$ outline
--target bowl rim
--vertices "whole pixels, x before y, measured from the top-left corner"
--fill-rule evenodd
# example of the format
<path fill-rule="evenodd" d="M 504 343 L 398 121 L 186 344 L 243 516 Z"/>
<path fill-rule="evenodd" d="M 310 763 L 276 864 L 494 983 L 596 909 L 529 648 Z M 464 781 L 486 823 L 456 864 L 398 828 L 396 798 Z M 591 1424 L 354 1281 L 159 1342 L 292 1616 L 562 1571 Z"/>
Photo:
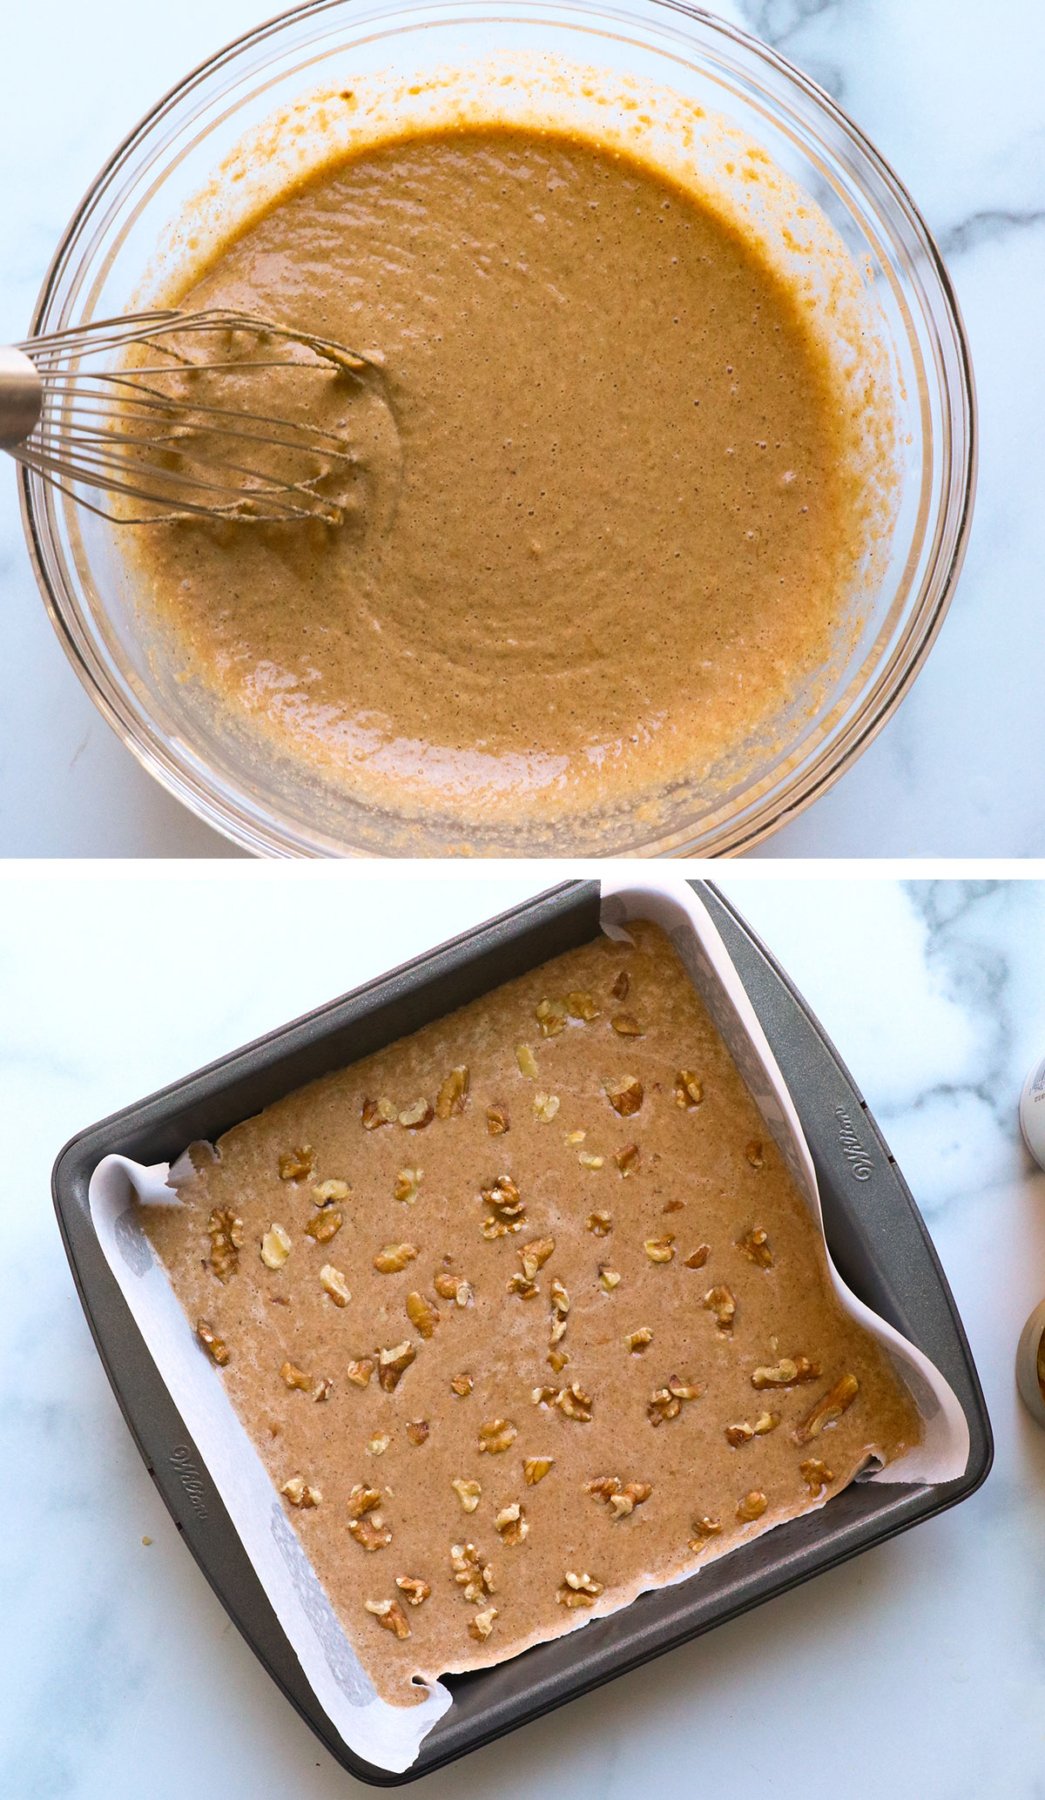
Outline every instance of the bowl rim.
<path fill-rule="evenodd" d="M 914 618 L 913 646 L 894 645 L 873 669 L 871 688 L 854 717 L 810 751 L 803 766 L 767 795 L 744 799 L 744 815 L 711 822 L 709 843 L 699 841 L 710 830 L 707 817 L 664 832 L 647 844 L 611 853 L 631 857 L 732 857 L 752 850 L 833 787 L 889 722 L 922 670 L 940 632 L 964 564 L 972 523 L 979 462 L 978 402 L 969 341 L 955 289 L 941 251 L 908 188 L 865 132 L 819 83 L 757 35 L 688 0 L 640 0 L 643 6 L 696 22 L 751 55 L 796 88 L 859 151 L 900 210 L 936 284 L 941 307 L 933 312 L 933 329 L 948 325 L 958 374 L 953 389 L 941 370 L 937 386 L 951 406 L 951 435 L 960 427 L 959 456 L 951 456 L 958 478 L 936 504 L 938 524 L 950 520 L 950 553 L 932 547 L 922 583 L 925 616 Z M 219 793 L 212 776 L 205 786 L 126 700 L 90 649 L 75 617 L 55 593 L 46 566 L 43 541 L 46 529 L 33 503 L 32 471 L 19 464 L 18 485 L 22 523 L 33 572 L 52 626 L 83 688 L 124 745 L 159 785 L 220 835 L 256 856 L 395 860 L 395 854 L 323 842 L 321 833 L 285 819 L 266 821 L 255 811 L 244 788 Z M 32 314 L 30 336 L 37 334 L 83 225 L 103 199 L 116 175 L 169 111 L 226 64 L 310 16 L 353 10 L 353 0 L 302 0 L 227 41 L 168 88 L 124 136 L 88 186 L 70 218 L 48 265 Z M 569 0 L 572 6 L 605 18 L 615 10 L 612 0 Z M 491 0 L 451 0 L 456 9 L 486 16 Z M 410 0 L 411 10 L 439 9 L 441 0 Z M 515 7 L 539 9 L 540 0 L 512 0 Z M 504 850 L 478 853 L 505 857 Z"/>

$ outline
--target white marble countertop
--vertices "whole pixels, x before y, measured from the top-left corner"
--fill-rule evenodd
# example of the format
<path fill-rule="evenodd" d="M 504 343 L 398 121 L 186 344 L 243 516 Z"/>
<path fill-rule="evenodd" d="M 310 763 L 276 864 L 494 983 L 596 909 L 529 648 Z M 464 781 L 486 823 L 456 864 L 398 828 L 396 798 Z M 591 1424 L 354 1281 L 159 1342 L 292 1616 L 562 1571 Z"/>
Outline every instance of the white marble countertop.
<path fill-rule="evenodd" d="M 1045 1752 L 1045 1439 L 1014 1394 L 1013 1351 L 1022 1321 L 1045 1291 L 1045 1174 L 1034 1172 L 1016 1134 L 1016 1099 L 1025 1071 L 1045 1047 L 1045 885 L 758 882 L 731 872 L 723 883 L 798 982 L 852 1069 L 923 1209 L 969 1333 L 997 1434 L 997 1462 L 988 1483 L 966 1503 L 428 1779 L 424 1800 L 529 1800 L 539 1795 L 798 1800 L 865 1787 L 902 1800 L 1041 1800 Z M 94 1119 L 535 890 L 532 878 L 432 881 L 423 901 L 390 878 L 314 880 L 312 871 L 226 866 L 206 878 L 189 863 L 173 873 L 140 868 L 123 880 L 25 872 L 0 886 L 0 1124 L 13 1169 L 0 1193 L 0 1594 L 0 1792 L 6 1800 L 181 1800 L 194 1792 L 243 1800 L 325 1800 L 362 1791 L 333 1763 L 254 1661 L 186 1552 L 138 1457 L 94 1351 L 65 1260 L 48 1198 L 49 1165 L 65 1138 Z M 136 1012 L 158 1005 L 162 1027 L 135 1026 Z"/>
<path fill-rule="evenodd" d="M 1045 283 L 1045 108 L 1039 71 L 1045 63 L 1045 10 L 1034 0 L 995 0 L 986 13 L 976 0 L 731 0 L 718 9 L 768 39 L 835 93 L 890 160 L 913 192 L 948 257 L 972 343 L 981 407 L 981 479 L 975 527 L 963 577 L 940 641 L 902 711 L 831 794 L 771 840 L 766 855 L 1040 854 L 1045 851 L 1045 785 L 1030 778 L 1045 752 L 1040 643 L 1040 529 L 1045 381 L 1038 331 Z M 147 30 L 133 0 L 19 0 L 4 22 L 7 77 L 0 124 L 4 203 L 0 211 L 0 342 L 24 335 L 46 266 L 67 219 L 114 144 L 176 77 L 262 17 L 277 0 L 163 0 L 149 7 Z M 0 852 L 15 855 L 234 855 L 227 845 L 170 799 L 144 774 L 94 710 L 65 661 L 38 597 L 22 543 L 12 469 L 0 469 Z"/>

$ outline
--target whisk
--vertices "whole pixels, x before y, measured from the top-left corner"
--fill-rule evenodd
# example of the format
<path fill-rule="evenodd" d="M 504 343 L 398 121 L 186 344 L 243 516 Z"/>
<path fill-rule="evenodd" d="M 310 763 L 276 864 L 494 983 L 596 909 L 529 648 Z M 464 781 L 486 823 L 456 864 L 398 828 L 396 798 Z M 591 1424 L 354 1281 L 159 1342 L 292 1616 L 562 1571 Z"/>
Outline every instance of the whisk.
<path fill-rule="evenodd" d="M 351 477 L 359 458 L 346 436 L 309 416 L 331 412 L 331 385 L 381 376 L 374 360 L 326 339 L 231 310 L 182 311 L 167 308 L 99 321 L 0 348 L 0 448 L 90 511 L 121 524 L 166 522 L 189 517 L 273 522 L 312 519 L 340 524 L 347 506 L 336 490 L 338 478 Z M 254 411 L 239 403 L 273 370 L 293 371 L 280 392 L 286 413 Z"/>

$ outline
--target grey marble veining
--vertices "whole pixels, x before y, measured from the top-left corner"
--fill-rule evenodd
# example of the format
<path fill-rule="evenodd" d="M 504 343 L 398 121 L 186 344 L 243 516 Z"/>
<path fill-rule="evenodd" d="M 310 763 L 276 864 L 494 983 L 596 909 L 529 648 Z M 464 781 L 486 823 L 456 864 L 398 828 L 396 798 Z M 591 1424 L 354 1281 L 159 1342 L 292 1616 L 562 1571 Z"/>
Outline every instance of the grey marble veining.
<path fill-rule="evenodd" d="M 1045 281 L 1045 113 L 1040 72 L 1045 63 L 1045 9 L 1032 0 L 919 0 L 727 0 L 720 10 L 734 22 L 761 34 L 838 98 L 898 170 L 945 249 L 972 344 L 981 408 L 981 475 L 976 521 L 964 573 L 941 638 L 900 712 L 833 791 L 770 840 L 767 855 L 1042 854 L 1045 850 L 1045 786 L 1027 773 L 1041 764 L 1045 731 L 1040 696 L 1040 535 L 1045 377 L 1038 338 Z M 67 219 L 114 144 L 175 77 L 258 20 L 258 0 L 182 0 L 153 9 L 148 30 L 137 29 L 131 0 L 40 0 L 14 7 L 4 27 L 9 80 L 0 117 L 4 204 L 0 212 L 0 338 L 23 335 L 45 269 Z M 60 650 L 38 598 L 22 545 L 12 470 L 0 466 L 0 850 L 16 855 L 235 855 L 145 776 L 90 705 Z"/>
<path fill-rule="evenodd" d="M 1045 1436 L 1018 1403 L 1011 1372 L 1018 1329 L 1045 1291 L 1045 1175 L 1032 1166 L 1017 1135 L 1016 1100 L 1025 1071 L 1045 1050 L 1045 883 L 760 882 L 736 866 L 718 877 L 818 1012 L 880 1123 L 925 1215 L 967 1329 L 995 1426 L 998 1461 L 985 1487 L 964 1505 L 429 1779 L 425 1800 L 526 1800 L 550 1792 L 590 1800 L 691 1799 L 796 1800 L 868 1786 L 896 1800 L 1041 1800 L 1045 1752 Z M 350 903 L 341 881 L 294 882 L 292 870 L 242 885 L 251 872 L 229 864 L 203 880 L 188 867 L 161 880 L 19 876 L 0 884 L 0 1121 L 11 1169 L 0 1194 L 0 1465 L 0 1793 L 4 1800 L 182 1800 L 191 1792 L 244 1800 L 331 1800 L 357 1790 L 314 1742 L 226 1620 L 159 1503 L 112 1397 L 73 1289 L 48 1199 L 49 1166 L 62 1142 L 82 1125 L 535 891 L 535 879 L 486 875 L 410 889 L 382 874 L 354 881 Z"/>

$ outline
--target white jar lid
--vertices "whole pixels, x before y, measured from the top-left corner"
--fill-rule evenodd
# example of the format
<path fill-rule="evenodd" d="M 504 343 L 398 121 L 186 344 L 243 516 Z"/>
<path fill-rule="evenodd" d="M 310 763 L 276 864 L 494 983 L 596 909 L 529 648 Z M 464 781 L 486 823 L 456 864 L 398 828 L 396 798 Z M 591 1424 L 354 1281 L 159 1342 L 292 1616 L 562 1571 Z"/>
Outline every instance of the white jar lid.
<path fill-rule="evenodd" d="M 1031 1155 L 1041 1167 L 1045 1168 L 1045 1058 L 1030 1071 L 1022 1091 L 1019 1106 L 1019 1120 L 1025 1143 Z"/>

